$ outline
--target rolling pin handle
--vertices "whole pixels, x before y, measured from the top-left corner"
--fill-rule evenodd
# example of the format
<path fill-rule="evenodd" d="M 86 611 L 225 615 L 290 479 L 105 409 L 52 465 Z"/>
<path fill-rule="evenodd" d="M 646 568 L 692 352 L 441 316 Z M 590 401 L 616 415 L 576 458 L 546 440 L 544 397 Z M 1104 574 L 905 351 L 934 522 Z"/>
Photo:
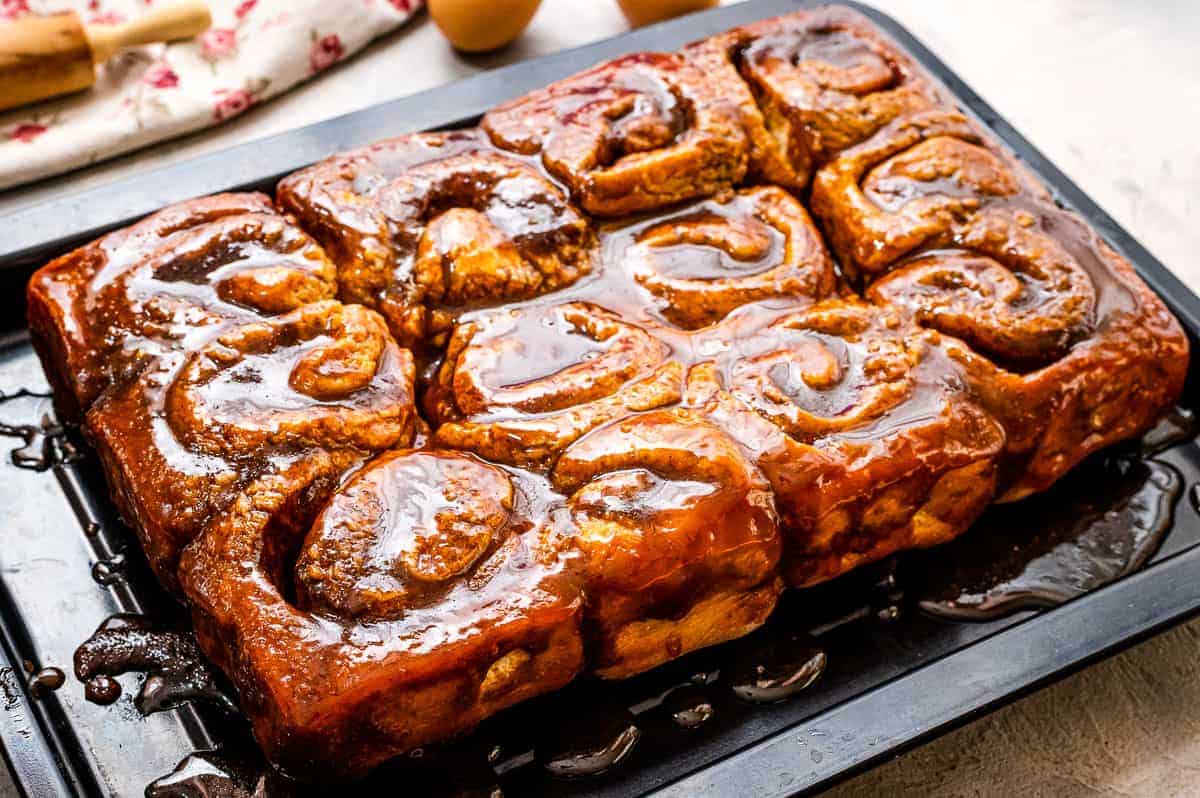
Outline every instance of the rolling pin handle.
<path fill-rule="evenodd" d="M 93 63 L 98 64 L 107 60 L 118 50 L 125 47 L 193 37 L 211 27 L 211 17 L 207 4 L 201 0 L 179 0 L 172 3 L 160 5 L 125 23 L 114 25 L 90 25 L 84 30 L 91 46 Z"/>

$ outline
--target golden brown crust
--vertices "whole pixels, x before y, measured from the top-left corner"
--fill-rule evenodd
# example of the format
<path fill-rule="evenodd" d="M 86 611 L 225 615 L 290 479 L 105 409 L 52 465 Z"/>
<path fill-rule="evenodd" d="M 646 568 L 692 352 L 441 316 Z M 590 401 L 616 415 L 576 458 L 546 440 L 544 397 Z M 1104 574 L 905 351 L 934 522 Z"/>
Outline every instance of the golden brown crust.
<path fill-rule="evenodd" d="M 496 311 L 477 317 L 457 328 L 426 400 L 427 414 L 438 425 L 434 437 L 440 445 L 473 451 L 494 461 L 547 470 L 563 448 L 594 427 L 632 413 L 673 404 L 680 398 L 682 367 L 671 359 L 668 345 L 646 330 L 594 305 L 576 304 Z"/>
<path fill-rule="evenodd" d="M 895 311 L 875 308 L 855 300 L 834 300 L 782 315 L 738 340 L 720 358 L 693 366 L 688 376 L 686 403 L 706 415 L 750 452 L 774 489 L 785 534 L 784 577 L 795 586 L 822 581 L 901 549 L 943 542 L 962 532 L 992 499 L 995 462 L 1004 442 L 1003 430 L 969 397 L 963 377 L 936 334 L 922 334 Z M 941 497 L 952 490 L 959 500 L 948 504 Z"/>
<path fill-rule="evenodd" d="M 527 164 L 484 147 L 474 135 L 460 134 L 416 134 L 382 142 L 331 158 L 285 179 L 279 185 L 279 201 L 305 224 L 337 260 L 340 295 L 346 301 L 364 304 L 383 313 L 397 339 L 406 346 L 424 345 L 449 329 L 460 309 L 532 297 L 570 285 L 593 269 L 597 243 L 591 222 L 574 208 L 560 188 Z"/>
<path fill-rule="evenodd" d="M 506 150 L 540 157 L 547 171 L 568 186 L 583 208 L 594 215 L 608 217 L 658 209 L 682 200 L 710 196 L 733 187 L 746 174 L 747 146 L 738 111 L 703 72 L 676 54 L 638 53 L 611 61 L 499 106 L 486 114 L 481 124 L 495 145 Z"/>
<path fill-rule="evenodd" d="M 584 570 L 589 599 L 585 621 L 593 643 L 592 666 L 604 678 L 618 678 L 636 674 L 693 650 L 744 635 L 765 621 L 781 588 L 776 572 L 780 546 L 774 501 L 766 480 L 734 442 L 713 425 L 682 408 L 641 414 L 597 428 L 566 449 L 553 468 L 552 483 L 567 497 L 576 543 L 584 553 Z"/>
<path fill-rule="evenodd" d="M 186 553 L 180 574 L 193 607 L 201 646 L 242 686 L 243 705 L 269 758 L 295 775 L 326 780 L 360 773 L 396 754 L 464 732 L 497 710 L 566 684 L 584 665 L 579 620 L 582 601 L 542 482 L 506 472 L 455 452 L 399 450 L 383 455 L 337 489 L 338 465 L 319 453 L 281 473 L 253 483 Z M 304 538 L 304 552 L 293 567 L 285 557 Z M 317 521 L 306 533 L 304 520 L 323 504 Z M 299 588 L 299 603 L 287 599 L 293 583 Z"/>
<path fill-rule="evenodd" d="M 99 452 L 123 517 L 138 531 L 155 572 L 168 587 L 176 585 L 175 565 L 181 548 L 247 484 L 319 449 L 346 466 L 372 452 L 407 443 L 413 436 L 413 362 L 410 354 L 388 339 L 382 320 L 370 310 L 326 299 L 274 319 L 233 327 L 193 352 L 164 355 L 147 365 L 135 379 L 113 388 L 87 411 L 84 430 Z M 351 342 L 373 356 L 350 373 L 338 355 L 340 346 Z M 313 369 L 337 372 L 341 386 L 316 392 L 305 381 Z"/>
<path fill-rule="evenodd" d="M 899 258 L 921 247 L 929 248 L 951 244 L 959 230 L 989 201 L 1019 195 L 1024 187 L 1007 160 L 993 150 L 973 125 L 960 114 L 935 109 L 903 117 L 884 127 L 875 136 L 843 152 L 818 172 L 813 184 L 812 209 L 824 223 L 832 246 L 849 272 L 869 279 L 883 272 Z"/>
<path fill-rule="evenodd" d="M 757 301 L 781 298 L 816 301 L 836 294 L 840 286 L 834 267 L 819 235 L 801 204 L 788 193 L 774 186 L 741 190 L 727 199 L 703 201 L 665 217 L 656 217 L 607 238 L 606 252 L 610 262 L 618 261 L 633 281 L 650 293 L 659 317 L 686 329 L 694 329 L 717 323 L 738 308 Z"/>
<path fill-rule="evenodd" d="M 897 120 L 866 141 L 841 153 L 816 174 L 811 201 L 844 265 L 863 278 L 867 300 L 905 310 L 921 325 L 962 340 L 958 355 L 981 402 L 1006 427 L 1006 452 L 1000 463 L 1002 498 L 1011 500 L 1048 487 L 1088 454 L 1146 429 L 1180 394 L 1186 369 L 1188 342 L 1159 300 L 1135 276 L 1131 267 L 1073 215 L 1050 204 L 1046 193 L 961 115 L 929 110 Z"/>
<path fill-rule="evenodd" d="M 863 141 L 893 119 L 942 103 L 941 92 L 904 53 L 889 42 L 861 15 L 846 8 L 826 7 L 756 22 L 685 47 L 684 56 L 698 65 L 736 103 L 749 139 L 751 171 L 761 179 L 797 189 L 804 188 L 814 170 L 840 150 Z"/>
<path fill-rule="evenodd" d="M 167 208 L 126 229 L 119 230 L 52 262 L 36 272 L 28 287 L 29 323 L 45 354 L 52 380 L 70 390 L 74 408 L 81 414 L 108 386 L 128 379 L 160 353 L 185 350 L 223 324 L 286 312 L 309 302 L 333 297 L 336 291 L 334 267 L 311 238 L 275 209 L 263 194 L 223 194 L 196 200 Z"/>

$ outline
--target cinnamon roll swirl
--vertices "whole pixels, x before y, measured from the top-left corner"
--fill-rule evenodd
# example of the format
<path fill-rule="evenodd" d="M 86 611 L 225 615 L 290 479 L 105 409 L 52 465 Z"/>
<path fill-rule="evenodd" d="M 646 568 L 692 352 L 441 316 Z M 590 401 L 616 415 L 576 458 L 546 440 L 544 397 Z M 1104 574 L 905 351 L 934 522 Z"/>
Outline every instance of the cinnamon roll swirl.
<path fill-rule="evenodd" d="M 866 291 L 868 300 L 905 310 L 921 325 L 953 336 L 966 344 L 956 350 L 980 399 L 1004 425 L 1008 438 L 1002 468 L 1003 499 L 1011 500 L 1048 487 L 1089 453 L 1145 431 L 1179 397 L 1186 374 L 1188 345 L 1185 334 L 1161 302 L 1134 274 L 1131 267 L 1071 214 L 1046 205 L 1033 203 L 990 207 L 961 228 L 951 246 L 918 253 L 898 262 Z"/>
<path fill-rule="evenodd" d="M 577 544 L 584 554 L 588 605 L 585 623 L 593 646 L 591 666 L 604 678 L 620 678 L 644 671 L 687 652 L 744 635 L 761 624 L 773 608 L 782 585 L 775 571 L 780 549 L 775 505 L 767 481 L 729 436 L 684 408 L 639 414 L 593 430 L 566 449 L 551 472 L 554 486 L 567 496 Z"/>
<path fill-rule="evenodd" d="M 684 200 L 713 195 L 738 183 L 747 171 L 747 142 L 736 108 L 700 69 L 676 54 L 638 53 L 613 60 L 497 107 L 486 114 L 481 124 L 495 145 L 507 151 L 540 156 L 547 171 L 568 186 L 584 210 L 599 216 L 618 216 L 657 209 Z"/>
<path fill-rule="evenodd" d="M 932 107 L 941 101 L 940 93 L 907 57 L 862 16 L 845 8 L 821 8 L 766 20 L 738 28 L 688 46 L 683 51 L 737 107 L 750 144 L 750 170 L 757 178 L 796 189 L 805 188 L 813 170 L 840 151 L 873 135 L 880 127 L 907 113 Z"/>
<path fill-rule="evenodd" d="M 97 447 L 121 514 L 138 532 L 153 568 L 165 584 L 173 586 L 179 549 L 195 536 L 202 525 L 261 473 L 275 472 L 316 450 L 329 452 L 332 459 L 346 467 L 370 453 L 412 440 L 414 422 L 412 357 L 389 339 L 384 321 L 370 310 L 326 299 L 272 319 L 233 327 L 193 352 L 162 356 L 133 380 L 106 393 L 86 414 L 85 431 Z"/>
<path fill-rule="evenodd" d="M 811 208 L 824 223 L 832 247 L 849 273 L 870 278 L 882 273 L 901 257 L 921 247 L 943 246 L 952 243 L 959 230 L 991 199 L 1013 197 L 1026 188 L 1010 164 L 990 146 L 969 121 L 960 114 L 939 110 L 910 115 L 888 125 L 872 138 L 849 149 L 819 171 L 813 183 Z"/>
<path fill-rule="evenodd" d="M 896 311 L 876 308 L 854 300 L 834 300 L 784 314 L 755 332 L 730 342 L 723 357 L 694 366 L 688 376 L 686 401 L 737 440 L 753 457 L 776 493 L 784 536 L 784 575 L 794 586 L 817 583 L 903 548 L 927 546 L 946 541 L 965 530 L 993 496 L 996 457 L 1005 443 L 1002 429 L 969 397 L 962 368 L 952 360 L 938 334 L 922 333 Z"/>
<path fill-rule="evenodd" d="M 608 236 L 605 259 L 621 263 L 631 278 L 653 297 L 657 315 L 680 327 L 693 330 L 719 321 L 738 307 L 763 299 L 784 298 L 819 300 L 835 294 L 839 283 L 831 260 L 805 209 L 790 194 L 776 187 L 745 189 L 725 199 L 706 200 L 665 217 L 657 217 Z"/>
<path fill-rule="evenodd" d="M 499 709 L 565 685 L 584 665 L 579 613 L 583 602 L 570 568 L 566 538 L 556 531 L 562 511 L 553 507 L 544 481 L 454 452 L 399 450 L 381 455 L 339 487 L 328 476 L 338 470 L 326 455 L 312 455 L 281 474 L 260 478 L 206 529 L 184 556 L 180 577 L 192 604 L 200 646 L 233 678 L 266 755 L 290 773 L 324 779 L 358 775 L 398 753 L 460 734 Z"/>
<path fill-rule="evenodd" d="M 469 133 L 407 135 L 334 157 L 282 180 L 277 191 L 281 205 L 292 211 L 336 259 L 341 299 L 370 306 L 384 315 L 398 341 L 407 346 L 428 345 L 449 330 L 461 309 L 532 297 L 570 285 L 593 268 L 597 244 L 592 224 L 571 203 L 562 190 L 526 163 L 489 149 Z"/>
<path fill-rule="evenodd" d="M 475 316 L 455 329 L 444 360 L 425 399 L 427 414 L 437 426 L 433 438 L 439 445 L 473 451 L 492 461 L 546 470 L 566 446 L 594 427 L 625 415 L 675 403 L 681 395 L 682 367 L 670 358 L 670 347 L 646 330 L 593 304 L 574 303 L 496 311 Z"/>
<path fill-rule="evenodd" d="M 260 194 L 224 194 L 175 205 L 53 261 L 37 273 L 28 286 L 29 321 L 62 409 L 70 417 L 79 417 L 108 386 L 128 380 L 159 354 L 186 349 L 224 324 L 278 314 L 336 295 L 335 269 L 320 247 L 303 231 L 277 212 L 268 197 Z"/>

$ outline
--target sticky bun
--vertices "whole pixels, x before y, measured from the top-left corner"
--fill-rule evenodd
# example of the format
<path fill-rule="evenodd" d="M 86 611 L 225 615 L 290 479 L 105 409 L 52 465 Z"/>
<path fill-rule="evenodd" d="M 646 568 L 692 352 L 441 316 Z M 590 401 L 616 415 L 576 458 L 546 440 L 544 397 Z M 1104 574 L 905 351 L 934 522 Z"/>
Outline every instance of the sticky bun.
<path fill-rule="evenodd" d="M 839 151 L 871 136 L 882 126 L 907 113 L 933 107 L 942 99 L 939 91 L 906 55 L 885 41 L 862 15 L 847 9 L 831 7 L 766 20 L 735 29 L 688 46 L 683 52 L 737 107 L 749 140 L 751 173 L 759 179 L 797 189 L 806 187 L 814 169 Z"/>
<path fill-rule="evenodd" d="M 269 759 L 295 775 L 325 779 L 357 776 L 389 757 L 462 734 L 503 707 L 561 687 L 582 671 L 620 679 L 754 630 L 769 616 L 784 585 L 810 586 L 901 550 L 938 544 L 961 534 L 988 505 L 1045 489 L 1090 452 L 1145 432 L 1180 396 L 1188 364 L 1188 341 L 1177 321 L 1119 254 L 1069 210 L 861 14 L 821 7 L 738 28 L 671 53 L 628 54 L 491 110 L 477 129 L 407 135 L 336 155 L 283 179 L 276 195 L 226 194 L 176 205 L 47 264 L 29 282 L 29 324 L 61 409 L 94 442 L 120 512 L 139 535 L 156 574 L 191 606 L 201 647 L 230 677 Z"/>
<path fill-rule="evenodd" d="M 226 323 L 251 320 L 292 310 L 311 302 L 336 296 L 336 274 L 332 263 L 309 235 L 276 211 L 269 198 L 261 194 L 225 194 L 175 205 L 55 260 L 37 272 L 27 287 L 30 329 L 56 391 L 56 403 L 70 417 L 79 417 L 108 387 L 125 382 L 159 355 L 187 350 Z"/>
<path fill-rule="evenodd" d="M 562 189 L 522 161 L 486 148 L 471 133 L 410 135 L 333 157 L 286 178 L 279 185 L 279 199 L 316 237 L 338 263 L 338 282 L 342 299 L 372 307 L 384 315 L 397 339 L 406 346 L 418 346 L 448 330 L 460 309 L 532 297 L 569 285 L 592 269 L 598 242 L 591 222 L 574 207 Z"/>
<path fill-rule="evenodd" d="M 412 356 L 389 339 L 385 325 L 374 311 L 325 299 L 272 319 L 231 326 L 191 352 L 166 354 L 145 367 L 137 377 L 106 392 L 85 414 L 84 429 L 99 454 L 121 516 L 137 530 L 154 570 L 168 586 L 174 586 L 174 571 L 180 548 L 190 541 L 213 513 L 222 509 L 258 475 L 277 471 L 314 450 L 325 450 L 346 468 L 370 453 L 410 442 L 414 424 Z"/>
<path fill-rule="evenodd" d="M 847 150 L 816 174 L 811 202 L 814 213 L 825 222 L 831 245 L 848 271 L 854 275 L 874 276 L 884 271 L 900 257 L 920 247 L 933 247 L 951 244 L 963 224 L 990 199 L 1014 196 L 1022 191 L 1020 179 L 1003 157 L 992 149 L 966 118 L 956 113 L 937 110 L 901 118 L 865 142 Z"/>
<path fill-rule="evenodd" d="M 968 378 L 988 410 L 1004 425 L 1007 438 L 1000 479 L 1002 498 L 1010 500 L 1045 489 L 1090 453 L 1147 429 L 1181 393 L 1187 365 L 1185 334 L 1162 304 L 1135 276 L 1130 266 L 1075 217 L 1051 203 L 1047 194 L 961 115 L 930 110 L 895 121 L 867 141 L 846 150 L 817 173 L 811 202 L 844 266 L 861 277 L 867 300 L 904 310 L 921 325 L 961 340 L 958 359 L 968 364 Z"/>
<path fill-rule="evenodd" d="M 495 108 L 485 115 L 481 125 L 498 148 L 528 155 L 539 155 L 546 170 L 569 187 L 583 208 L 591 214 L 609 217 L 656 209 L 684 200 L 707 196 L 732 188 L 746 174 L 747 143 L 737 110 L 703 71 L 676 54 L 639 53 L 611 61 Z"/>
<path fill-rule="evenodd" d="M 867 299 L 906 310 L 923 326 L 949 334 L 963 343 L 957 353 L 980 400 L 1005 427 L 1007 439 L 1001 474 L 1002 500 L 1013 500 L 1047 488 L 1092 452 L 1144 432 L 1175 403 L 1182 392 L 1188 364 L 1188 341 L 1181 327 L 1157 297 L 1136 277 L 1131 267 L 1078 220 L 1050 205 L 986 208 L 963 227 L 952 246 L 911 254 L 867 289 Z"/>
<path fill-rule="evenodd" d="M 631 281 L 642 287 L 650 296 L 658 316 L 684 329 L 694 329 L 718 322 L 735 309 L 759 300 L 786 298 L 815 301 L 835 294 L 841 288 L 830 256 L 802 204 L 777 186 L 742 190 L 724 200 L 706 200 L 670 214 L 642 222 L 606 236 L 606 260 L 621 264 Z"/>
<path fill-rule="evenodd" d="M 236 681 L 256 735 L 271 760 L 297 776 L 325 779 L 357 775 L 393 755 L 461 733 L 501 708 L 567 684 L 584 666 L 580 626 L 581 592 L 568 566 L 558 510 L 544 481 L 452 451 L 398 449 L 378 456 L 338 487 L 339 465 L 323 452 L 299 460 L 286 471 L 253 481 L 186 552 L 180 571 L 202 648 Z"/>
<path fill-rule="evenodd" d="M 690 651 L 744 635 L 763 623 L 774 606 L 781 586 L 776 567 L 780 553 L 777 516 L 769 485 L 738 445 L 712 424 L 685 409 L 646 412 L 594 429 L 565 450 L 552 471 L 553 486 L 567 497 L 577 544 L 584 554 L 588 637 L 593 641 L 592 666 L 602 677 L 617 678 L 643 671 Z"/>
<path fill-rule="evenodd" d="M 952 360 L 937 333 L 924 333 L 906 322 L 898 311 L 876 308 L 856 300 L 834 300 L 785 314 L 728 342 L 720 358 L 695 364 L 688 375 L 686 400 L 750 451 L 775 492 L 785 537 L 784 574 L 792 585 L 806 585 L 827 579 L 898 550 L 942 543 L 961 533 L 990 502 L 994 490 L 995 461 L 1005 442 L 1002 430 L 968 394 L 962 369 Z"/>
<path fill-rule="evenodd" d="M 490 460 L 546 470 L 565 447 L 592 428 L 632 412 L 649 410 L 678 402 L 682 387 L 682 366 L 672 358 L 669 345 L 646 329 L 592 304 L 572 303 L 564 305 L 499 310 L 476 316 L 456 328 L 425 402 L 429 417 L 437 426 L 434 435 L 437 444 L 472 451 Z"/>

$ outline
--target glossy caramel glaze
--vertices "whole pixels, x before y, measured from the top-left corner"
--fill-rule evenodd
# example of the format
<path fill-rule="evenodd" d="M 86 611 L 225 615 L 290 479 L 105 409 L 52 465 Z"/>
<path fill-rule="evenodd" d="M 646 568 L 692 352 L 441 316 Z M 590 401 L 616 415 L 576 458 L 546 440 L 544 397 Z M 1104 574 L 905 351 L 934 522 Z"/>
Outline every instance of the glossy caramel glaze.
<path fill-rule="evenodd" d="M 368 309 L 325 300 L 269 320 L 229 327 L 192 354 L 174 353 L 156 358 L 133 379 L 109 390 L 87 411 L 84 428 L 100 455 L 121 515 L 139 534 L 155 572 L 168 587 L 175 587 L 178 552 L 218 512 L 260 474 L 278 472 L 314 450 L 323 450 L 346 468 L 373 452 L 408 443 L 413 434 L 413 357 L 387 338 L 383 321 Z M 356 346 L 356 358 L 344 358 L 346 346 Z"/>
<path fill-rule="evenodd" d="M 638 673 L 691 650 L 741 636 L 760 625 L 773 608 L 782 586 L 776 571 L 781 548 L 774 499 L 766 480 L 737 444 L 703 418 L 682 408 L 635 415 L 591 432 L 566 449 L 551 472 L 554 487 L 568 497 L 576 543 L 584 555 L 589 601 L 585 618 L 593 642 L 592 667 L 606 679 Z"/>
<path fill-rule="evenodd" d="M 82 411 L 123 514 L 138 531 L 159 575 L 191 602 L 201 646 L 230 676 L 268 756 L 291 772 L 321 778 L 358 774 L 393 755 L 459 734 L 498 709 L 561 686 L 584 669 L 615 679 L 751 631 L 771 613 L 782 585 L 813 585 L 892 553 L 954 539 L 990 504 L 1046 488 L 1088 453 L 1146 430 L 1180 395 L 1189 349 L 1178 323 L 1124 261 L 946 97 L 944 90 L 855 12 L 827 7 L 752 24 L 670 53 L 629 55 L 534 92 L 487 113 L 479 130 L 404 136 L 330 158 L 281 182 L 278 211 L 264 195 L 230 195 L 181 204 L 47 265 L 30 283 L 30 326 L 64 408 Z"/>
<path fill-rule="evenodd" d="M 708 200 L 676 213 L 637 225 L 632 235 L 610 237 L 605 259 L 620 262 L 631 279 L 649 293 L 660 316 L 674 325 L 693 330 L 719 321 L 738 307 L 758 300 L 791 297 L 822 298 L 836 294 L 839 282 L 830 257 L 802 205 L 788 193 L 777 187 L 761 187 L 741 191 L 725 200 Z"/>
<path fill-rule="evenodd" d="M 708 196 L 733 187 L 746 173 L 748 147 L 737 109 L 697 67 L 676 54 L 638 53 L 611 61 L 500 106 L 485 115 L 481 125 L 498 148 L 540 157 L 547 171 L 568 186 L 583 208 L 594 215 L 609 217 L 653 210 L 687 199 Z"/>
<path fill-rule="evenodd" d="M 320 247 L 260 194 L 216 196 L 175 206 L 53 262 L 34 275 L 29 288 L 30 325 L 65 411 L 83 416 L 85 431 L 98 450 L 120 513 L 139 534 L 155 572 L 168 587 L 175 587 L 178 553 L 212 515 L 258 474 L 278 469 L 309 448 L 328 448 L 345 464 L 411 439 L 413 422 L 413 357 L 391 340 L 380 317 L 360 306 L 343 306 L 335 300 L 335 269 Z"/>
<path fill-rule="evenodd" d="M 567 515 L 544 479 L 482 463 L 468 455 L 440 450 L 395 450 L 376 459 L 333 494 L 309 528 L 307 519 L 335 489 L 340 466 L 324 453 L 314 454 L 283 472 L 253 482 L 186 553 L 180 574 L 194 609 L 200 643 L 239 685 L 257 737 L 272 761 L 294 775 L 325 780 L 357 773 L 406 750 L 460 733 L 499 709 L 569 682 L 583 666 L 579 582 L 568 572 L 562 528 Z"/>
<path fill-rule="evenodd" d="M 60 407 L 77 417 L 109 386 L 124 381 L 159 354 L 189 350 L 224 324 L 283 312 L 336 295 L 336 275 L 332 263 L 309 236 L 276 211 L 269 198 L 261 194 L 226 194 L 201 199 L 169 208 L 54 261 L 36 273 L 29 286 L 30 325 L 42 350 Z"/>
<path fill-rule="evenodd" d="M 797 189 L 806 187 L 814 169 L 839 150 L 868 138 L 883 125 L 904 114 L 934 106 L 943 100 L 941 92 L 916 66 L 908 56 L 891 45 L 860 15 L 842 8 L 826 7 L 743 26 L 683 48 L 684 56 L 703 70 L 736 103 L 751 145 L 750 169 L 759 179 Z"/>
<path fill-rule="evenodd" d="M 867 140 L 842 152 L 815 175 L 811 204 L 847 270 L 858 276 L 868 301 L 902 309 L 925 328 L 938 330 L 959 340 L 956 358 L 964 363 L 975 395 L 1006 429 L 1006 450 L 1000 464 L 1001 498 L 1013 500 L 1048 487 L 1088 454 L 1145 430 L 1177 401 L 1186 374 L 1188 345 L 1182 329 L 1128 265 L 1075 216 L 1053 205 L 1045 190 L 963 116 L 942 111 L 924 111 L 894 121 Z"/>
<path fill-rule="evenodd" d="M 782 314 L 750 333 L 723 340 L 721 355 L 693 366 L 687 380 L 686 401 L 739 441 L 752 456 L 774 489 L 786 540 L 784 574 L 792 585 L 820 582 L 897 550 L 941 543 L 960 533 L 988 505 L 994 490 L 995 460 L 1005 442 L 1002 431 L 965 390 L 965 370 L 954 364 L 938 334 L 922 334 L 895 310 L 880 310 L 855 300 L 837 300 Z"/>
<path fill-rule="evenodd" d="M 572 206 L 564 191 L 528 164 L 493 151 L 471 133 L 413 135 L 387 141 L 329 159 L 286 178 L 279 186 L 279 201 L 305 224 L 336 259 L 341 298 L 380 310 L 399 341 L 408 346 L 436 343 L 461 308 L 531 297 L 568 286 L 593 268 L 597 241 L 591 222 Z"/>

